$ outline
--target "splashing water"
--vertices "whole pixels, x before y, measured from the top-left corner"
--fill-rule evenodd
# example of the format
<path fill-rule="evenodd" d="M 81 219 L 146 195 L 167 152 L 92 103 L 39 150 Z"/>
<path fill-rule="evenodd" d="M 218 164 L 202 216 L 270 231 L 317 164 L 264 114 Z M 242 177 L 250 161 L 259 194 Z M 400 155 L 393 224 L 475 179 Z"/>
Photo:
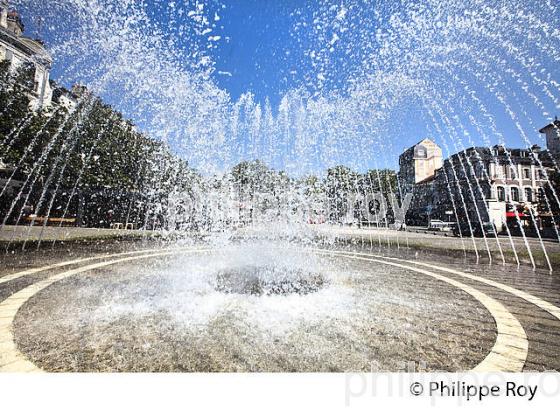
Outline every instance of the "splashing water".
<path fill-rule="evenodd" d="M 330 1 L 281 9 L 289 15 L 291 43 L 285 46 L 297 68 L 275 105 L 269 99 L 247 91 L 236 98 L 219 86 L 216 53 L 225 40 L 220 33 L 223 9 L 236 7 L 217 1 L 140 2 L 129 0 L 56 0 L 50 1 L 20 0 L 13 3 L 39 26 L 48 43 L 61 84 L 81 83 L 116 106 L 144 132 L 169 147 L 171 151 L 195 169 L 188 189 L 169 184 L 169 174 L 181 174 L 183 163 L 162 155 L 149 164 L 155 175 L 140 201 L 148 209 L 138 225 L 163 230 L 166 237 L 176 238 L 195 230 L 213 232 L 215 241 L 228 240 L 240 225 L 250 224 L 261 236 L 291 236 L 311 242 L 307 224 L 328 217 L 329 184 L 305 178 L 344 163 L 354 170 L 393 168 L 400 151 L 423 137 L 430 137 L 450 155 L 472 146 L 517 145 L 527 148 L 544 142 L 536 131 L 541 124 L 549 123 L 560 106 L 560 85 L 558 77 L 560 34 L 558 27 L 560 8 L 552 1 L 535 2 L 490 0 L 452 1 Z M 73 125 L 71 132 L 57 136 L 64 144 L 46 181 L 39 187 L 39 173 L 56 139 L 39 153 L 27 179 L 10 208 L 10 215 L 24 202 L 51 214 L 65 174 L 68 152 L 82 149 L 72 144 L 72 134 L 81 132 L 72 110 L 64 117 Z M 82 175 L 93 159 L 94 146 L 82 153 L 84 161 L 76 175 L 66 175 L 74 184 L 64 200 L 66 211 L 79 191 Z M 482 185 L 463 177 L 468 188 L 453 206 L 455 216 L 468 206 L 468 198 L 482 194 Z M 491 247 L 494 240 L 485 236 L 483 245 L 472 242 L 478 259 L 479 251 L 506 261 L 500 240 L 497 251 Z M 470 157 L 453 167 L 448 187 L 475 167 Z M 527 248 L 533 267 L 536 262 L 522 227 L 523 244 L 515 243 L 507 231 L 518 265 L 520 248 Z M 560 202 L 553 188 L 553 196 L 545 196 L 544 212 L 554 213 Z M 80 115 L 87 117 L 91 103 L 86 95 L 80 103 Z M 548 168 L 537 160 L 535 167 L 551 185 Z M 364 181 L 356 176 L 347 190 L 363 190 Z M 261 160 L 246 169 L 233 168 L 238 162 Z M 252 213 L 257 202 L 267 205 L 257 219 Z M 484 222 L 479 209 L 469 228 Z M 126 204 L 128 223 L 134 200 Z M 403 186 L 386 188 L 402 194 Z M 378 173 L 373 175 L 380 187 L 383 181 Z M 549 268 L 553 268 L 539 236 Z M 268 173 L 267 166 L 285 172 Z M 335 197 L 343 189 L 334 184 Z M 18 139 L 17 130 L 7 137 Z"/>
<path fill-rule="evenodd" d="M 558 265 L 560 159 L 536 146 L 549 142 L 537 130 L 548 123 L 558 130 L 555 114 L 560 108 L 560 8 L 556 0 L 326 0 L 321 2 L 189 0 L 13 0 L 28 26 L 26 31 L 44 39 L 53 60 L 52 77 L 61 88 L 58 103 L 39 112 L 31 112 L 25 99 L 35 85 L 18 94 L 19 71 L 0 68 L 0 140 L 0 170 L 6 164 L 7 176 L 0 175 L 0 240 L 7 239 L 6 251 L 52 242 L 53 259 L 59 238 L 48 240 L 51 231 L 86 235 L 96 228 L 146 234 L 150 253 L 159 246 L 173 250 L 113 264 L 54 283 L 26 302 L 14 322 L 15 341 L 24 355 L 47 370 L 216 371 L 367 371 L 373 359 L 396 371 L 401 360 L 427 361 L 429 371 L 473 369 L 491 350 L 496 322 L 469 293 L 411 268 L 410 259 L 437 256 L 439 264 L 453 265 L 455 257 L 465 256 L 459 269 L 516 284 L 515 269 L 532 281 L 543 267 L 552 272 Z M 425 180 L 414 184 L 403 176 L 403 152 L 424 138 L 434 141 L 449 160 Z M 432 219 L 432 208 L 443 205 L 456 238 L 437 237 L 409 230 L 410 213 Z M 488 223 L 496 202 L 504 204 L 500 224 Z M 409 194 L 431 204 L 406 212 Z M 459 322 L 477 342 L 476 350 L 455 327 Z M 180 255 L 179 250 L 204 243 L 204 252 Z M 117 252 L 118 240 L 106 240 L 103 249 Z M 504 268 L 473 266 L 481 261 L 504 264 Z M 530 179 L 515 156 L 530 164 Z M 498 191 L 509 174 L 508 191 Z M 546 236 L 542 216 L 551 222 Z M 60 103 L 64 95 L 72 101 L 67 107 Z M 370 258 L 355 257 L 368 250 Z"/>

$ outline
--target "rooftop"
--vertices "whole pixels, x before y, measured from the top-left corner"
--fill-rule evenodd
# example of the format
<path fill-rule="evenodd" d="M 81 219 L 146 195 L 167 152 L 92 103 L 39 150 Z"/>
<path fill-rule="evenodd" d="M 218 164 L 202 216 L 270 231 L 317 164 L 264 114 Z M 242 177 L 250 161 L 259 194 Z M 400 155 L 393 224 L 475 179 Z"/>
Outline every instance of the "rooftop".
<path fill-rule="evenodd" d="M 419 145 L 425 142 L 429 142 L 436 145 L 435 142 L 428 138 L 424 138 L 412 146 L 408 148 L 400 155 L 401 157 L 412 151 Z"/>
<path fill-rule="evenodd" d="M 549 151 L 543 150 L 539 145 L 534 145 L 529 148 L 507 148 L 500 145 L 496 145 L 492 147 L 471 147 L 454 154 L 444 161 L 446 162 L 453 161 L 457 161 L 461 158 L 470 157 L 476 160 L 489 161 L 498 161 L 501 163 L 507 163 L 511 159 L 516 161 L 516 163 L 528 164 L 533 163 L 537 160 L 545 166 L 551 166 L 551 156 Z"/>
<path fill-rule="evenodd" d="M 43 64 L 49 65 L 52 64 L 52 58 L 45 48 L 43 42 L 39 39 L 32 39 L 24 36 L 10 28 L 0 27 L 0 40 L 9 44 L 17 48 L 22 52 L 29 56 L 36 56 L 43 60 Z M 13 10 L 8 13 L 8 20 L 17 23 L 20 27 L 23 34 L 24 26 L 18 11 Z"/>
<path fill-rule="evenodd" d="M 545 132 L 552 128 L 560 129 L 560 119 L 559 121 L 556 117 L 555 120 L 551 123 L 546 126 L 540 130 L 538 131 L 541 133 L 547 133 Z"/>

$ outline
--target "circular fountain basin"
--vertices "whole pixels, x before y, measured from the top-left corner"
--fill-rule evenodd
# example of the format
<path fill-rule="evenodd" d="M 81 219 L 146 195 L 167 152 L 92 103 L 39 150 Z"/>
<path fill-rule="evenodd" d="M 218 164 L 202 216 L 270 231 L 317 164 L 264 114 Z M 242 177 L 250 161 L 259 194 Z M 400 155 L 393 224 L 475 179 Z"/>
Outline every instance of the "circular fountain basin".
<path fill-rule="evenodd" d="M 337 257 L 321 256 L 286 246 L 282 248 L 252 245 L 226 248 L 208 254 L 165 256 L 146 262 L 130 262 L 79 274 L 54 284 L 37 294 L 20 309 L 14 325 L 17 347 L 36 365 L 47 371 L 228 371 L 331 371 L 468 370 L 483 360 L 495 341 L 495 325 L 492 317 L 476 300 L 461 290 L 405 268 Z M 465 331 L 455 332 L 459 323 Z"/>
<path fill-rule="evenodd" d="M 287 269 L 283 269 L 273 265 L 251 265 L 238 268 L 232 268 L 219 272 L 216 278 L 216 290 L 225 293 L 234 293 L 261 296 L 286 295 L 294 294 L 301 295 L 305 295 L 319 291 L 325 284 L 325 280 L 323 276 L 320 272 L 315 272 L 301 268 Z"/>

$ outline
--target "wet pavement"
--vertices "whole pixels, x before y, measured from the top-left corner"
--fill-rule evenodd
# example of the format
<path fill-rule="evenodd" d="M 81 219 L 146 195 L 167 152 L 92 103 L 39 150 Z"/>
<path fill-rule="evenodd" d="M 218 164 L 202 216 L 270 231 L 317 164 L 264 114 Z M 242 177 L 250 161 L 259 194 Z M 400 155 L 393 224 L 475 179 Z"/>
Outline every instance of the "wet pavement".
<path fill-rule="evenodd" d="M 34 363 L 44 370 L 62 371 L 367 371 L 372 368 L 387 372 L 408 369 L 458 371 L 471 369 L 487 355 L 496 337 L 496 326 L 493 318 L 477 300 L 447 284 L 403 268 L 393 268 L 335 257 L 323 258 L 336 266 L 336 284 L 309 295 L 295 297 L 296 307 L 307 306 L 298 317 L 286 317 L 275 313 L 295 310 L 284 305 L 285 296 L 261 297 L 225 294 L 196 284 L 195 289 L 180 278 L 189 277 L 189 266 L 208 267 L 216 258 L 199 258 L 195 265 L 190 258 L 174 256 L 121 264 L 80 274 L 52 285 L 31 298 L 18 312 L 14 328 L 18 348 Z M 560 276 L 556 273 L 511 265 L 478 263 L 467 255 L 458 258 L 454 252 L 445 253 L 391 246 L 372 246 L 359 240 L 353 243 L 319 244 L 323 248 L 397 258 L 405 263 L 420 262 L 446 267 L 523 290 L 555 306 L 560 306 Z M 170 245 L 152 240 L 131 241 L 72 244 L 38 251 L 14 253 L 0 256 L 0 302 L 25 287 L 70 268 L 57 267 L 2 283 L 2 276 L 75 258 L 108 257 L 115 253 L 162 248 Z M 479 281 L 461 277 L 460 282 L 479 290 L 503 304 L 523 326 L 529 343 L 524 371 L 560 370 L 560 319 L 526 300 Z M 193 321 L 213 303 L 221 307 L 203 320 Z M 188 305 L 183 301 L 205 289 L 199 305 Z M 456 280 L 454 273 L 437 272 Z M 280 303 L 270 306 L 275 297 Z M 279 324 L 290 324 L 287 329 Z"/>

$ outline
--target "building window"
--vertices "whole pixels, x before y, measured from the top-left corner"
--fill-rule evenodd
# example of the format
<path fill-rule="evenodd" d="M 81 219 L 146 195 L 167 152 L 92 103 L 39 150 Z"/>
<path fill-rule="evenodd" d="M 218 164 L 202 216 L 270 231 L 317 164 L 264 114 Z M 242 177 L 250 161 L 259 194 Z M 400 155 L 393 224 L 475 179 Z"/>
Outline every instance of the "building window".
<path fill-rule="evenodd" d="M 497 187 L 497 193 L 498 201 L 504 202 L 505 200 L 505 191 L 504 187 L 499 186 L 501 187 Z"/>
<path fill-rule="evenodd" d="M 502 170 L 501 175 L 502 173 L 502 178 L 507 179 L 507 165 L 503 165 L 505 166 L 502 166 Z"/>
<path fill-rule="evenodd" d="M 520 199 L 519 190 L 517 187 L 511 187 L 511 198 L 513 202 L 519 202 Z"/>
<path fill-rule="evenodd" d="M 525 188 L 525 198 L 526 202 L 533 202 L 533 192 L 531 188 Z"/>
<path fill-rule="evenodd" d="M 538 179 L 540 180 L 544 180 L 545 178 L 545 176 L 543 170 L 539 170 L 538 173 Z"/>
<path fill-rule="evenodd" d="M 524 175 L 524 179 L 531 179 L 531 169 L 529 168 L 524 168 L 523 171 Z"/>
<path fill-rule="evenodd" d="M 420 158 L 424 159 L 427 158 L 427 151 L 426 147 L 425 147 L 421 145 L 417 146 L 415 150 L 415 154 L 416 158 Z"/>
<path fill-rule="evenodd" d="M 483 178 L 486 172 L 484 165 L 485 164 L 477 163 L 476 165 L 475 172 L 477 177 L 479 178 Z"/>

